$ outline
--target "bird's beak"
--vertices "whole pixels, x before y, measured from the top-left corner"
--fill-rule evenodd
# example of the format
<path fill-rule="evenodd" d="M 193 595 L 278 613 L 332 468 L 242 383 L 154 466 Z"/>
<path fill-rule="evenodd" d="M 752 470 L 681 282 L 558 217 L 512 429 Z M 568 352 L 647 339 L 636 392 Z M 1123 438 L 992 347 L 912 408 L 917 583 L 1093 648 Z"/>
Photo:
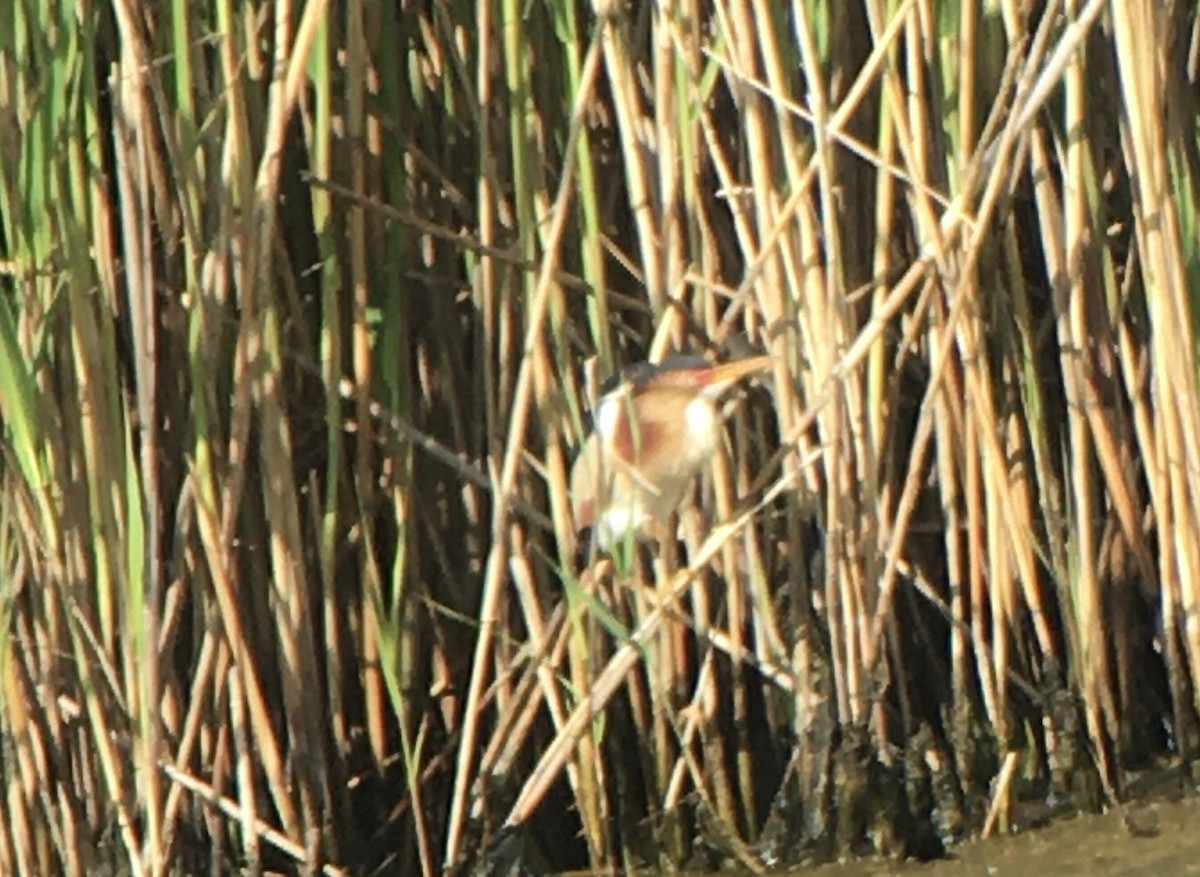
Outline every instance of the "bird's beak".
<path fill-rule="evenodd" d="M 734 383 L 744 377 L 767 369 L 773 362 L 773 357 L 769 355 L 763 355 L 727 363 L 714 365 L 706 376 L 706 384 L 704 394 L 710 396 L 717 396 Z"/>

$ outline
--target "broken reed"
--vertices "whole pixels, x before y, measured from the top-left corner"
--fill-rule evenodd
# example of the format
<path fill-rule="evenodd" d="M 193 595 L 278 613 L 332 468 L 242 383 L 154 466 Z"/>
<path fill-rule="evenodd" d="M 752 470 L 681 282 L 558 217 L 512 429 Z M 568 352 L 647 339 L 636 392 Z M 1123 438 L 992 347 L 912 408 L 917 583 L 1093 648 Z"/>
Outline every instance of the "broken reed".
<path fill-rule="evenodd" d="M 1022 795 L 1066 794 L 1081 806 L 1120 793 L 1125 769 L 1195 751 L 1200 539 L 1192 480 L 1200 462 L 1193 298 L 1197 277 L 1196 12 L 1182 3 L 865 2 L 605 4 L 134 4 L 11 4 L 0 11 L 0 204 L 4 292 L 0 316 L 3 670 L 1 871 L 82 873 L 119 858 L 132 874 L 186 872 L 211 865 L 441 868 L 473 859 L 497 865 L 516 836 L 553 868 L 737 861 L 755 868 L 820 852 L 930 850 L 974 826 L 997 824 Z M 579 360 L 594 353 L 598 372 L 675 349 L 733 349 L 743 337 L 777 355 L 769 390 L 751 390 L 702 489 L 708 515 L 683 511 L 683 545 L 611 565 L 576 566 L 564 485 L 587 416 Z"/>

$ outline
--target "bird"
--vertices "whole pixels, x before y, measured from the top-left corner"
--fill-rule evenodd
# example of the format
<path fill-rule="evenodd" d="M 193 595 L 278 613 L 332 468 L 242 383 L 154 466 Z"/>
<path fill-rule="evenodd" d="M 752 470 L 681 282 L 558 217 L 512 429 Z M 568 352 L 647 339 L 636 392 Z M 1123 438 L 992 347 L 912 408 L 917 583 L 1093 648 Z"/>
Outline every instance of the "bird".
<path fill-rule="evenodd" d="M 696 355 L 675 355 L 654 364 L 642 362 L 626 368 L 606 384 L 593 408 L 594 430 L 585 441 L 573 465 L 570 478 L 570 501 L 577 533 L 590 528 L 599 548 L 609 548 L 632 534 L 637 541 L 646 541 L 680 504 L 697 475 L 718 449 L 724 417 L 720 405 L 722 395 L 740 379 L 765 369 L 774 361 L 769 355 L 718 364 Z"/>

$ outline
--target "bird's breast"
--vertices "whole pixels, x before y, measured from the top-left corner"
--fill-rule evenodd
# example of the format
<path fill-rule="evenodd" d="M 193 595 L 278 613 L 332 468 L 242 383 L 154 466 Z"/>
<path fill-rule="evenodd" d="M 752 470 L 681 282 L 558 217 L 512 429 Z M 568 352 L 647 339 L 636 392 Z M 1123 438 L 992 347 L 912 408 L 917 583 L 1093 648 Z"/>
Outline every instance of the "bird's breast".
<path fill-rule="evenodd" d="M 720 425 L 719 417 L 711 401 L 703 396 L 698 396 L 687 404 L 685 411 L 685 420 L 690 439 L 698 445 L 703 447 L 709 452 L 715 449 L 716 439 Z"/>

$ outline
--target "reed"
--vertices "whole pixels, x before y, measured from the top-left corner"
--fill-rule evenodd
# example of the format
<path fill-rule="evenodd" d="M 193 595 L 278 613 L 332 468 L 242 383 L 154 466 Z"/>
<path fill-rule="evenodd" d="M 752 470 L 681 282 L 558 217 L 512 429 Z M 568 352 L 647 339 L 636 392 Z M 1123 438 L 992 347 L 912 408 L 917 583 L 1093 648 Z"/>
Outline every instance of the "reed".
<path fill-rule="evenodd" d="M 1148 765 L 1191 765 L 1200 744 L 1200 529 L 1197 325 L 1200 17 L 1190 4 L 1141 0 L 769 2 L 698 0 L 651 4 L 533 2 L 57 4 L 0 4 L 0 757 L 2 873 L 391 873 L 585 868 L 772 867 L 861 852 L 931 856 L 968 834 L 1007 828 L 1031 799 L 1088 809 L 1121 800 Z M 585 437 L 595 384 L 621 365 L 678 351 L 773 354 L 772 374 L 744 392 L 723 447 L 679 515 L 679 541 L 586 561 L 571 526 L 567 471 Z"/>

